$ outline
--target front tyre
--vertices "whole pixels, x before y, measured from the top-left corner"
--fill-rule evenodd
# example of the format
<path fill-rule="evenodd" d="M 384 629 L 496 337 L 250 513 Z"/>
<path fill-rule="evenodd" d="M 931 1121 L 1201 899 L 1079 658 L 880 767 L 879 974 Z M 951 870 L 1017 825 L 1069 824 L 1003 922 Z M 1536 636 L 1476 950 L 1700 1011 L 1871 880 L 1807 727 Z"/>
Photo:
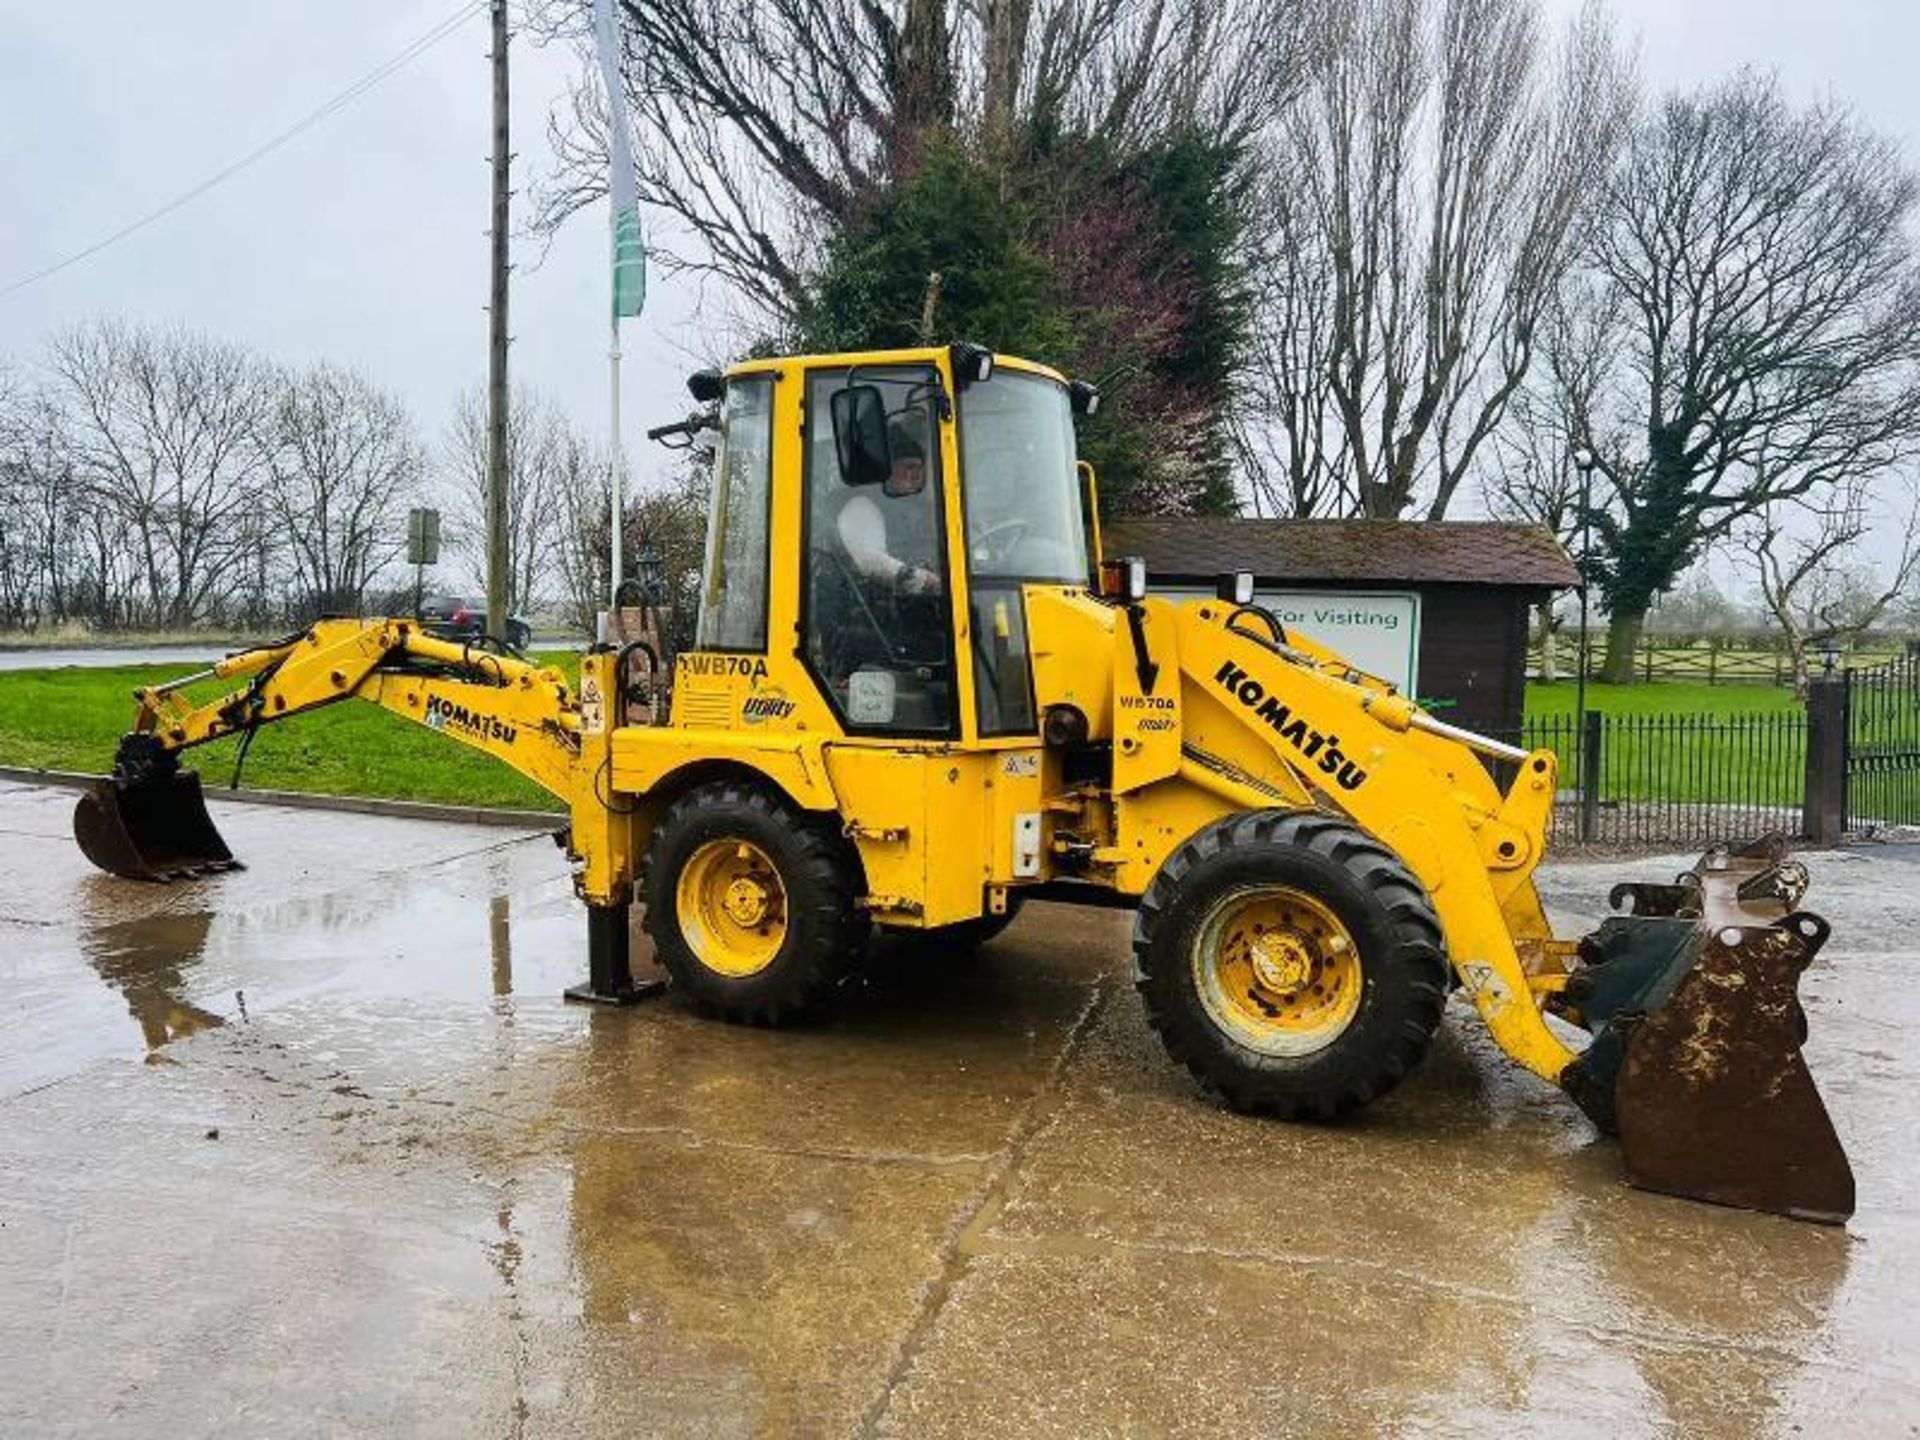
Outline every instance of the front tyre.
<path fill-rule="evenodd" d="M 1259 811 L 1219 820 L 1172 854 L 1142 900 L 1135 929 L 1136 982 L 1151 1022 L 1171 1055 L 1235 1108 L 1291 1119 L 1331 1120 L 1385 1093 L 1424 1057 L 1444 1008 L 1448 970 L 1440 927 L 1427 894 L 1398 857 L 1356 825 L 1315 812 Z"/>
<path fill-rule="evenodd" d="M 676 801 L 656 826 L 647 855 L 644 884 L 645 926 L 671 979 L 704 1010 L 732 1022 L 773 1025 L 813 1007 L 847 979 L 867 941 L 868 921 L 857 903 L 862 893 L 857 859 L 835 829 L 761 789 L 730 781 L 699 786 Z"/>

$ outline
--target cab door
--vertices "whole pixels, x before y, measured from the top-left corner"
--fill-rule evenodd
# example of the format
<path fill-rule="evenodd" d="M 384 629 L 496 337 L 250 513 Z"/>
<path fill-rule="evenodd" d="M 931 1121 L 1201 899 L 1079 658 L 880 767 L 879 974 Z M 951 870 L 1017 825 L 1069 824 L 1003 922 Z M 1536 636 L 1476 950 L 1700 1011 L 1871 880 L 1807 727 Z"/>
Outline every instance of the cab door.
<path fill-rule="evenodd" d="M 899 364 L 811 369 L 806 374 L 803 475 L 805 517 L 800 648 L 808 672 L 849 735 L 951 739 L 959 736 L 951 577 L 942 484 L 941 381 L 932 365 Z M 871 473 L 848 475 L 836 442 L 833 397 L 855 387 L 871 387 L 880 397 L 886 437 L 886 463 Z"/>

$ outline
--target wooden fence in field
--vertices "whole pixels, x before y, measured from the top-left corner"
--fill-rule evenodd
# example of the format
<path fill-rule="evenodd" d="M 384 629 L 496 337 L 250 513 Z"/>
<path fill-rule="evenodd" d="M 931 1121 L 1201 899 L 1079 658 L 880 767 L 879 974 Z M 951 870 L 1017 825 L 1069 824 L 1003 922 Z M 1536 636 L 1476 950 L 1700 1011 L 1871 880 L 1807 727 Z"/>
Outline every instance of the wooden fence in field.
<path fill-rule="evenodd" d="M 1792 683 L 1791 659 L 1783 648 L 1739 641 L 1674 642 L 1655 638 L 1642 643 L 1635 655 L 1636 678 L 1647 681 L 1784 686 Z M 1855 650 L 1841 658 L 1844 665 L 1860 668 L 1884 664 L 1910 651 L 1897 644 L 1883 644 Z M 1556 677 L 1571 681 L 1575 676 L 1578 657 L 1578 642 L 1561 634 L 1556 647 Z M 1598 679 L 1604 655 L 1604 632 L 1589 638 L 1588 679 Z M 1529 649 L 1528 676 L 1536 679 L 1542 672 L 1541 651 L 1537 642 Z"/>

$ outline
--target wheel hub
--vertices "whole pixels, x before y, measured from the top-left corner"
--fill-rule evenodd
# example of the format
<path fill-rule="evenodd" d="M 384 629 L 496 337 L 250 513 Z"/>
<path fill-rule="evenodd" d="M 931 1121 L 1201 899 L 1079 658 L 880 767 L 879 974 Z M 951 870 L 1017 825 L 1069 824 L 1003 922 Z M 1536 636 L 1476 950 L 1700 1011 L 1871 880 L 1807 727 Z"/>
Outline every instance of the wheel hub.
<path fill-rule="evenodd" d="M 1315 956 L 1299 935 L 1276 931 L 1256 936 L 1250 944 L 1250 958 L 1256 982 L 1261 988 L 1280 996 L 1291 995 L 1307 985 L 1314 969 Z"/>
<path fill-rule="evenodd" d="M 1295 1055 L 1310 1053 L 1334 1042 L 1355 1017 L 1362 991 L 1359 957 L 1345 923 L 1320 898 L 1288 886 L 1250 888 L 1224 898 L 1200 929 L 1191 959 L 1204 1003 L 1217 1022 L 1249 1048 L 1268 1054 Z"/>
<path fill-rule="evenodd" d="M 787 936 L 786 895 L 779 873 L 765 851 L 743 838 L 719 838 L 701 845 L 687 860 L 677 883 L 676 900 L 682 931 L 697 960 L 720 975 L 738 978 L 759 973 L 777 957 Z"/>
<path fill-rule="evenodd" d="M 766 918 L 770 897 L 766 886 L 755 877 L 743 875 L 735 878 L 727 887 L 723 902 L 727 914 L 737 925 L 747 928 L 757 927 Z"/>

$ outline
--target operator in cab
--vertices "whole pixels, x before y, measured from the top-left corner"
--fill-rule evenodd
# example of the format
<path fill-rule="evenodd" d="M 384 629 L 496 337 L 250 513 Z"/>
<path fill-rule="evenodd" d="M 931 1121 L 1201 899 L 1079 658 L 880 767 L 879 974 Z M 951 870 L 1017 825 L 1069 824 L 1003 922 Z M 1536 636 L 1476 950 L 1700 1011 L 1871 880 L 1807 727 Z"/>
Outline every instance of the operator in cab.
<path fill-rule="evenodd" d="M 933 563 L 939 552 L 935 508 L 926 487 L 926 447 L 922 428 L 925 412 L 911 412 L 894 418 L 888 425 L 892 467 L 878 497 L 857 491 L 842 504 L 836 521 L 839 539 L 857 574 L 906 595 L 939 594 L 942 584 Z"/>

